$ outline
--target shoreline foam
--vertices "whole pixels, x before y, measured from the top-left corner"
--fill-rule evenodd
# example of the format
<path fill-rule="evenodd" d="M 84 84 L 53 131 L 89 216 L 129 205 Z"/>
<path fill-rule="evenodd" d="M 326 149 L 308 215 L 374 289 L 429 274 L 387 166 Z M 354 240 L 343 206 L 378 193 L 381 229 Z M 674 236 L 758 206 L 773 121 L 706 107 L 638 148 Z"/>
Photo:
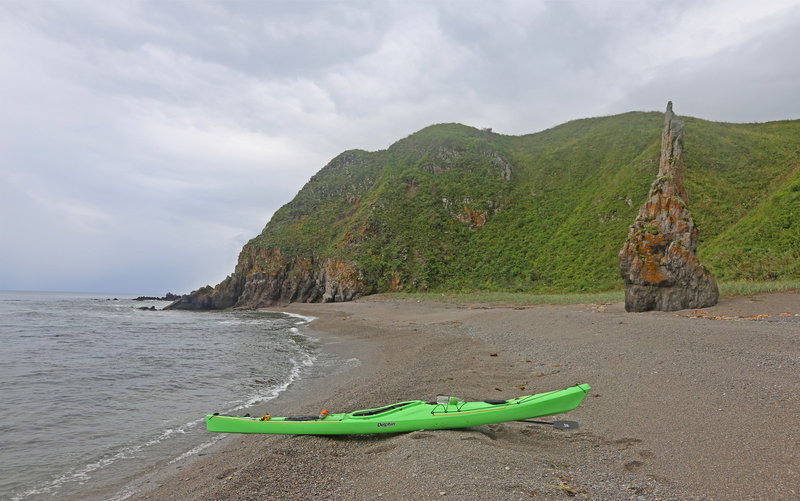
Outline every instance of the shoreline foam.
<path fill-rule="evenodd" d="M 341 359 L 335 354 L 336 350 L 324 350 L 321 345 L 332 342 L 337 342 L 335 337 L 323 332 L 316 332 L 311 325 L 318 317 L 284 311 L 279 309 L 265 309 L 264 311 L 276 312 L 301 320 L 289 331 L 294 335 L 298 335 L 308 339 L 316 345 L 312 360 L 295 361 L 295 366 L 286 381 L 277 387 L 271 388 L 267 395 L 258 395 L 241 404 L 221 412 L 230 413 L 261 408 L 268 405 L 295 405 L 294 402 L 301 401 L 311 392 L 319 391 L 314 382 L 328 373 L 335 374 L 340 371 L 338 367 L 331 368 L 330 364 L 341 362 L 352 368 L 361 365 L 361 360 L 352 358 Z M 236 438 L 229 435 L 208 433 L 210 439 L 177 456 L 161 460 L 151 466 L 148 471 L 138 472 L 122 485 L 101 489 L 92 495 L 100 499 L 107 499 L 111 501 L 124 501 L 147 493 L 156 484 L 171 476 L 179 475 L 181 470 L 192 467 L 197 461 L 210 454 L 227 453 L 227 443 Z M 85 499 L 86 492 L 65 497 L 75 501 Z M 204 425 L 204 418 L 196 422 Z M 318 365 L 321 357 L 324 363 Z M 353 365 L 354 360 L 359 363 Z"/>
<path fill-rule="evenodd" d="M 89 483 L 83 492 L 57 493 L 61 499 L 101 499 L 113 501 L 122 501 L 136 494 L 141 489 L 133 487 L 151 476 L 154 468 L 181 468 L 205 451 L 217 445 L 226 436 L 208 434 L 205 440 L 182 453 L 167 454 L 142 468 L 130 467 L 130 473 L 127 479 L 106 479 L 99 483 Z M 87 464 L 65 473 L 46 486 L 24 492 L 12 499 L 23 499 L 38 495 L 50 495 L 64 483 L 90 480 L 89 474 L 107 467 L 119 461 L 134 458 L 140 453 L 154 446 L 164 446 L 166 441 L 171 437 L 189 432 L 197 432 L 200 428 L 205 435 L 205 420 L 204 416 L 176 427 L 160 430 L 157 436 L 144 442 L 128 446 L 112 455 L 94 463 Z M 318 350 L 315 345 L 310 351 L 300 350 L 301 355 L 296 359 L 291 357 L 292 368 L 284 380 L 229 407 L 218 410 L 223 413 L 235 413 L 263 405 L 280 397 L 307 375 L 319 356 Z M 299 331 L 297 327 L 304 328 L 315 318 L 287 312 L 278 312 L 298 321 L 287 330 L 294 336 L 299 336 L 315 344 L 320 340 Z"/>

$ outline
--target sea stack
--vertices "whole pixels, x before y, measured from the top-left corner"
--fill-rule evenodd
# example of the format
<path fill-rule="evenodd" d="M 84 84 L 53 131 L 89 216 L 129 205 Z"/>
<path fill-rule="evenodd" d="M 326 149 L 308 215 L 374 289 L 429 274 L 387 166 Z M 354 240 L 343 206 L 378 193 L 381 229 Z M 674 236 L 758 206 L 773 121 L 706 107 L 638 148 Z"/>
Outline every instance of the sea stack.
<path fill-rule="evenodd" d="M 684 123 L 676 118 L 670 101 L 666 110 L 658 175 L 651 187 L 647 199 L 630 228 L 628 238 L 619 254 L 621 275 L 625 284 L 625 311 L 638 312 L 654 310 L 665 311 L 707 307 L 718 303 L 719 293 L 715 279 L 697 258 L 698 230 L 688 209 L 688 195 L 684 185 L 683 134 Z"/>

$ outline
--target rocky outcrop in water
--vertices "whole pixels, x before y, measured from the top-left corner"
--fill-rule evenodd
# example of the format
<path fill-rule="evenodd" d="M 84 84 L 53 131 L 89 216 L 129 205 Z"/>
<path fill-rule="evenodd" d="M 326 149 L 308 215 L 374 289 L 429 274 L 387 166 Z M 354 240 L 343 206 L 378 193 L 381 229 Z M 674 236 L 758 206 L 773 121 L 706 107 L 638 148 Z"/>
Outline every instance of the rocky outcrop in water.
<path fill-rule="evenodd" d="M 182 296 L 174 294 L 168 291 L 163 297 L 153 296 L 140 296 L 132 300 L 136 301 L 174 301 L 178 300 Z"/>
<path fill-rule="evenodd" d="M 625 307 L 627 311 L 637 312 L 653 310 L 668 311 L 712 306 L 717 303 L 719 296 L 718 288 L 714 278 L 699 261 L 696 255 L 699 233 L 688 207 L 688 195 L 684 185 L 683 134 L 684 123 L 676 118 L 670 101 L 666 110 L 658 175 L 652 185 L 647 199 L 629 230 L 628 239 L 619 254 L 621 274 L 625 284 Z"/>

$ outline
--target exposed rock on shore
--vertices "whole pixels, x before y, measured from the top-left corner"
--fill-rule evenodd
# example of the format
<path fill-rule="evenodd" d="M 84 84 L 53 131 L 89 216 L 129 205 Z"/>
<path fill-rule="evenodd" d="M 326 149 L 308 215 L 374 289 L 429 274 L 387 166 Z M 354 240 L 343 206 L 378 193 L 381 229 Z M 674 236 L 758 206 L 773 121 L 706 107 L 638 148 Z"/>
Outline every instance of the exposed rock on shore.
<path fill-rule="evenodd" d="M 235 272 L 215 287 L 207 286 L 181 298 L 164 309 L 203 310 L 233 308 L 253 308 L 298 302 L 334 302 L 349 301 L 362 294 L 364 289 L 361 274 L 352 266 L 340 260 L 332 259 L 317 260 L 298 256 L 288 257 L 279 249 L 257 247 L 247 244 L 241 252 Z"/>
<path fill-rule="evenodd" d="M 684 123 L 676 118 L 670 101 L 666 110 L 658 175 L 652 185 L 647 199 L 629 230 L 628 239 L 619 254 L 621 275 L 625 283 L 625 310 L 638 312 L 651 310 L 672 311 L 690 308 L 701 308 L 715 305 L 720 297 L 715 279 L 700 262 L 696 255 L 699 233 L 688 207 L 688 195 L 684 184 L 683 135 Z"/>

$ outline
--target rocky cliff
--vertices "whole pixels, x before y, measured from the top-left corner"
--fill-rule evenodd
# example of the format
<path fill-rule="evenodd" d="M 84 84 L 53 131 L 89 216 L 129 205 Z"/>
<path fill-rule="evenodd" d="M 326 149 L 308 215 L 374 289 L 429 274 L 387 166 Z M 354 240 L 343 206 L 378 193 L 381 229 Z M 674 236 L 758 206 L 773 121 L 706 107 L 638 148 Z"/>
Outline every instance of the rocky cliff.
<path fill-rule="evenodd" d="M 183 297 L 167 307 L 167 309 L 178 309 L 201 310 L 235 308 L 255 308 L 295 302 L 333 302 L 348 301 L 365 292 L 360 273 L 351 265 L 336 259 L 317 260 L 300 256 L 286 256 L 280 249 L 262 248 L 249 244 L 241 252 L 235 272 L 215 287 L 208 286 Z"/>
<path fill-rule="evenodd" d="M 452 123 L 427 127 L 380 151 L 349 150 L 336 157 L 309 180 L 292 201 L 277 211 L 260 234 L 244 246 L 233 274 L 214 287 L 206 286 L 175 302 L 173 309 L 250 308 L 299 301 L 345 301 L 361 295 L 389 291 L 445 291 L 450 290 L 547 291 L 608 290 L 619 283 L 618 252 L 641 200 L 651 200 L 648 189 L 659 165 L 663 114 L 634 112 L 616 116 L 579 120 L 527 136 L 509 136 Z M 723 124 L 688 118 L 692 133 L 689 149 L 676 156 L 683 143 L 669 140 L 673 157 L 684 158 L 692 166 L 682 183 L 667 183 L 667 178 L 678 179 L 683 170 L 659 177 L 658 193 L 674 192 L 674 197 L 655 199 L 645 209 L 636 231 L 648 236 L 642 243 L 673 257 L 683 253 L 695 258 L 696 231 L 687 221 L 685 185 L 693 192 L 693 214 L 704 228 L 704 261 L 728 278 L 791 278 L 800 275 L 798 229 L 793 214 L 800 213 L 800 121 L 759 124 Z M 643 267 L 653 283 L 661 283 L 662 262 Z M 748 224 L 746 233 L 739 232 L 739 224 Z M 761 231 L 763 224 L 771 224 L 769 232 Z M 672 214 L 661 222 L 659 214 Z"/>
<path fill-rule="evenodd" d="M 683 148 L 684 123 L 674 116 L 671 101 L 667 107 L 662 135 L 662 143 L 658 174 L 650 189 L 647 199 L 630 228 L 628 238 L 619 255 L 621 273 L 625 286 L 625 306 L 627 311 L 646 311 L 650 310 L 671 311 L 689 308 L 699 308 L 711 306 L 717 303 L 719 294 L 715 279 L 701 263 L 697 257 L 699 231 L 688 208 L 688 195 L 684 182 L 685 170 Z"/>

